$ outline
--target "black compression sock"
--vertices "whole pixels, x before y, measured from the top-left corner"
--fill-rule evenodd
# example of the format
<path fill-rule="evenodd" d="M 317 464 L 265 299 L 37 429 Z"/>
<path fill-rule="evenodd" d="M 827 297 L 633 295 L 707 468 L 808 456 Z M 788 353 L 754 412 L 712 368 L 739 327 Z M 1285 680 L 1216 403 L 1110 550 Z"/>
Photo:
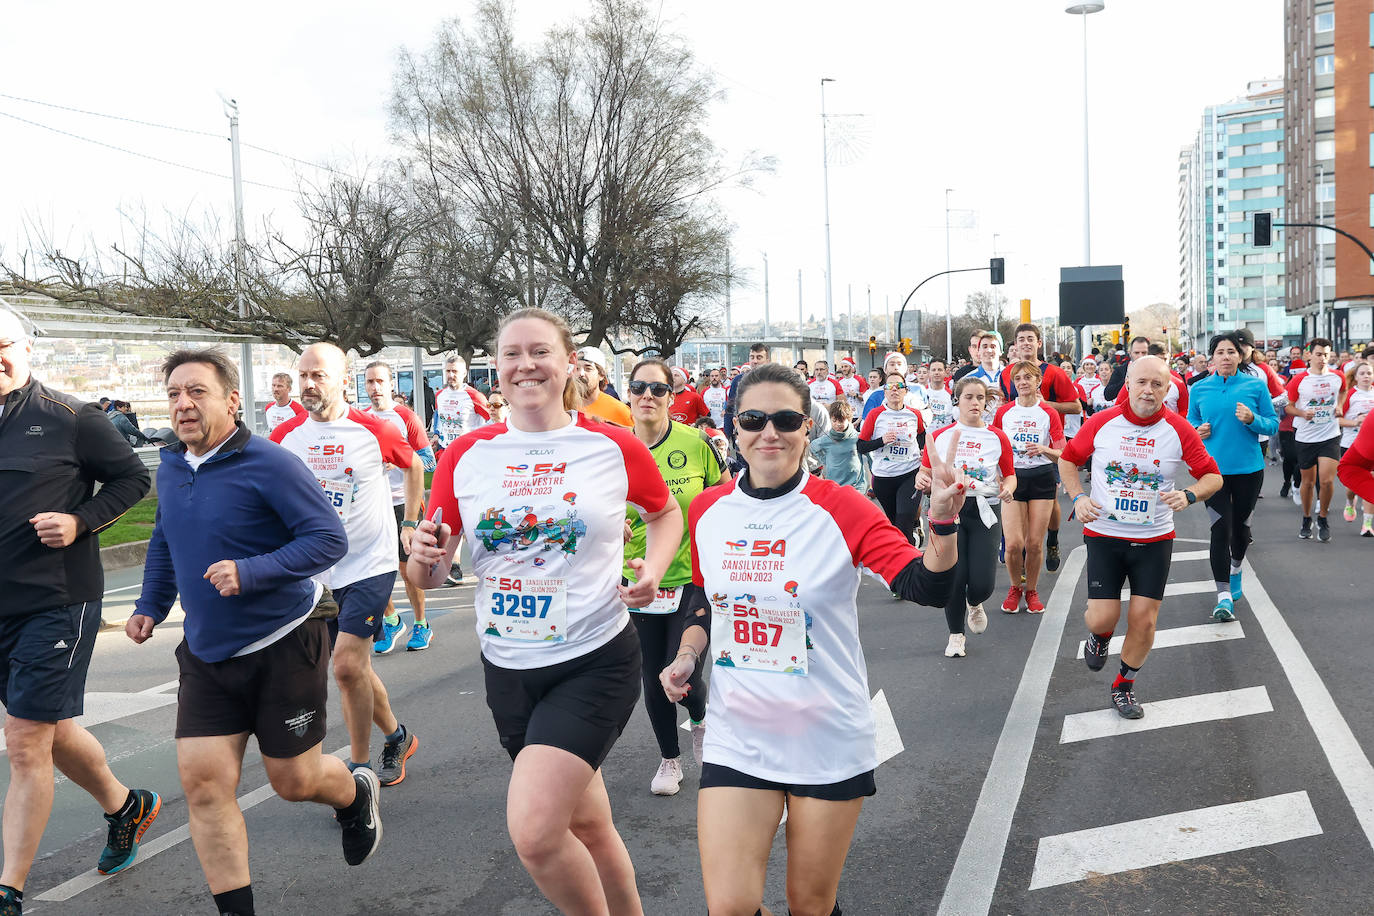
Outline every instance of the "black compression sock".
<path fill-rule="evenodd" d="M 124 803 L 117 811 L 111 813 L 113 816 L 121 818 L 126 816 L 132 812 L 138 803 L 138 798 L 132 790 L 129 790 L 128 794 Z"/>
<path fill-rule="evenodd" d="M 1047 529 L 1047 546 L 1058 546 L 1059 531 L 1056 529 Z"/>
<path fill-rule="evenodd" d="M 252 888 L 251 884 L 246 886 L 222 893 L 213 895 L 216 906 L 221 916 L 255 916 Z"/>

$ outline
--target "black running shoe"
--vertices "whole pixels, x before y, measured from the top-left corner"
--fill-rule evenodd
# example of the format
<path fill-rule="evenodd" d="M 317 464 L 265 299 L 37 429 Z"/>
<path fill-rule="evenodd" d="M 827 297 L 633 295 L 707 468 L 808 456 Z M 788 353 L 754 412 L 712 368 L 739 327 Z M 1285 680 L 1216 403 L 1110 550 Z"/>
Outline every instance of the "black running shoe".
<path fill-rule="evenodd" d="M 1114 706 L 1121 716 L 1128 719 L 1139 719 L 1144 717 L 1144 709 L 1136 700 L 1133 689 L 1125 686 L 1111 690 L 1111 695 Z"/>
<path fill-rule="evenodd" d="M 109 875 L 120 871 L 132 864 L 136 856 L 138 846 L 144 834 L 160 813 L 161 798 L 156 792 L 135 788 L 132 792 L 135 802 L 130 811 L 124 816 L 104 814 L 108 826 L 107 844 L 100 857 L 97 869 L 101 875 Z"/>
<path fill-rule="evenodd" d="M 1285 499 L 1289 497 L 1291 490 L 1291 484 L 1289 481 L 1285 481 L 1281 487 L 1279 494 L 1280 499 Z"/>
<path fill-rule="evenodd" d="M 418 750 L 418 739 L 406 729 L 398 741 L 384 743 L 381 755 L 381 765 L 377 775 L 381 786 L 394 786 L 406 779 L 406 761 Z"/>
<path fill-rule="evenodd" d="M 1084 644 L 1084 658 L 1088 668 L 1093 671 L 1100 671 L 1104 665 L 1109 653 L 1110 640 L 1102 640 L 1097 635 L 1090 632 Z"/>
<path fill-rule="evenodd" d="M 1301 539 L 1311 539 L 1313 535 L 1310 518 L 1305 518 L 1299 531 L 1298 536 Z"/>
<path fill-rule="evenodd" d="M 351 866 L 362 864 L 375 852 L 382 838 L 382 828 L 378 800 L 380 785 L 376 774 L 368 767 L 361 767 L 352 773 L 361 801 L 356 816 L 340 816 L 338 820 L 342 828 L 342 844 L 346 862 Z"/>
<path fill-rule="evenodd" d="M 1047 571 L 1054 572 L 1060 567 L 1061 559 L 1059 546 L 1057 544 L 1046 547 L 1045 560 L 1045 564 Z"/>
<path fill-rule="evenodd" d="M 1321 542 L 1325 543 L 1331 541 L 1331 534 L 1328 519 L 1322 516 L 1316 517 L 1317 529 L 1317 539 Z"/>
<path fill-rule="evenodd" d="M 0 916 L 22 916 L 22 904 L 19 899 L 14 896 L 14 892 L 8 888 L 0 892 Z"/>

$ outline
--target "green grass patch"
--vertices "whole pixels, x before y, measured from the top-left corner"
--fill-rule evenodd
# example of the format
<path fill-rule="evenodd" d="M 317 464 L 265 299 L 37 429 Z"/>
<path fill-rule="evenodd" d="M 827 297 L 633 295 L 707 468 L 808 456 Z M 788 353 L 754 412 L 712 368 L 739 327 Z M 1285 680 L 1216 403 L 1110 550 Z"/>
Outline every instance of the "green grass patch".
<path fill-rule="evenodd" d="M 157 506 L 157 496 L 150 496 L 137 503 L 117 521 L 99 534 L 100 546 L 105 547 L 146 540 L 151 537 Z"/>

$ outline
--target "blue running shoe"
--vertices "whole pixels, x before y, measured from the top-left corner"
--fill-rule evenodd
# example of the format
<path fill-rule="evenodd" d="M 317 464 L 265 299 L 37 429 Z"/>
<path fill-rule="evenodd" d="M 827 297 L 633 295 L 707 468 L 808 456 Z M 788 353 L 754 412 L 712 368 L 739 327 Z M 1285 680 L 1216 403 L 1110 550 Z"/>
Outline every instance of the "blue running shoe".
<path fill-rule="evenodd" d="M 406 647 L 408 651 L 420 651 L 428 648 L 433 637 L 432 628 L 428 623 L 417 623 L 412 627 L 411 635 Z"/>
<path fill-rule="evenodd" d="M 136 856 L 138 846 L 147 830 L 156 819 L 160 811 L 161 799 L 159 794 L 149 790 L 135 789 L 131 791 L 133 803 L 125 813 L 113 815 L 104 815 L 108 825 L 107 843 L 100 857 L 97 868 L 100 874 L 107 875 L 117 873 L 132 864 Z"/>
<path fill-rule="evenodd" d="M 388 624 L 384 619 L 380 638 L 374 645 L 374 655 L 384 655 L 389 653 L 395 648 L 397 641 L 403 638 L 407 628 L 406 624 L 398 618 L 396 625 Z"/>
<path fill-rule="evenodd" d="M 1234 607 L 1232 600 L 1228 598 L 1220 598 L 1217 603 L 1213 611 L 1213 619 L 1220 622 L 1235 621 L 1235 616 L 1233 611 Z"/>
<path fill-rule="evenodd" d="M 1238 571 L 1230 574 L 1229 583 L 1231 597 L 1233 604 L 1239 601 L 1243 596 L 1242 577 L 1242 573 Z"/>
<path fill-rule="evenodd" d="M 998 555 L 998 564 L 1005 564 L 1005 540 L 1003 539 L 999 542 Z"/>

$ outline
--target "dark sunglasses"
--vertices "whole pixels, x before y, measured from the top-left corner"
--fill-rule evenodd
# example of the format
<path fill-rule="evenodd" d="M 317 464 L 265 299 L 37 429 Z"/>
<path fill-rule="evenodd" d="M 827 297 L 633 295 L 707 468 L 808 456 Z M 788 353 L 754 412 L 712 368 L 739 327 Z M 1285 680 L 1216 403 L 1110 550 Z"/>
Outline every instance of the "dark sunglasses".
<path fill-rule="evenodd" d="M 655 398 L 661 398 L 667 396 L 672 390 L 671 386 L 667 384 L 659 382 L 650 382 L 639 380 L 629 382 L 628 389 L 630 394 L 634 396 L 641 396 L 648 390 Z"/>
<path fill-rule="evenodd" d="M 808 417 L 804 414 L 794 410 L 784 410 L 772 413 L 767 413 L 757 410 L 747 410 L 738 414 L 735 419 L 736 425 L 747 432 L 759 432 L 771 421 L 778 432 L 783 433 L 795 432 L 802 427 Z"/>

